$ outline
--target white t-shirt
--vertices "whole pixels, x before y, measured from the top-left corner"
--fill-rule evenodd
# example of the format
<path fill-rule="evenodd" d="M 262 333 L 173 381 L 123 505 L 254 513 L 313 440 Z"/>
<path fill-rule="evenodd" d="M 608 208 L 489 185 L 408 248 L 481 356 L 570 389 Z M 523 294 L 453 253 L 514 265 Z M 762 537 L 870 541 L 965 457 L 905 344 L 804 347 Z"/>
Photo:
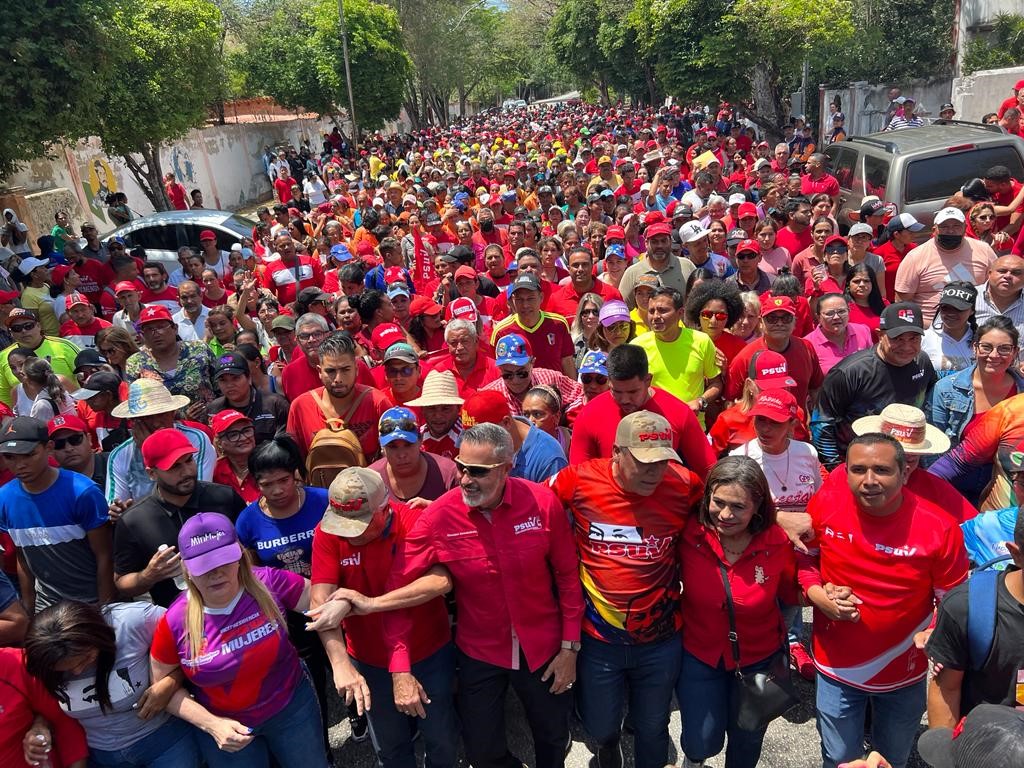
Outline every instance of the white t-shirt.
<path fill-rule="evenodd" d="M 969 328 L 960 340 L 956 340 L 944 334 L 941 325 L 941 318 L 936 318 L 935 322 L 939 323 L 938 329 L 934 324 L 924 332 L 921 348 L 930 359 L 935 370 L 939 377 L 967 368 L 974 363 L 974 357 L 972 345 L 973 339 L 973 334 Z"/>
<path fill-rule="evenodd" d="M 303 183 L 303 189 L 312 207 L 326 202 L 326 196 L 327 188 L 319 178 L 312 180 L 307 179 Z"/>
<path fill-rule="evenodd" d="M 756 438 L 732 450 L 729 455 L 745 455 L 753 459 L 762 469 L 767 479 L 773 500 L 780 511 L 804 511 L 811 497 L 822 484 L 819 459 L 815 448 L 809 443 L 790 439 L 788 449 L 779 455 L 764 454 Z"/>

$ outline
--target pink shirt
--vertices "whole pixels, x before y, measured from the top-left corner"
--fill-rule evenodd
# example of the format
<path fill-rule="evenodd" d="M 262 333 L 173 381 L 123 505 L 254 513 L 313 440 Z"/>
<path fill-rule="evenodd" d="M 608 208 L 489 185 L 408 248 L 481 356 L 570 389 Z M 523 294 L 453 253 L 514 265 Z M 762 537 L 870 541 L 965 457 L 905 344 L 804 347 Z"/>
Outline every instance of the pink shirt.
<path fill-rule="evenodd" d="M 826 337 L 819 326 L 804 338 L 815 348 L 822 371 L 826 373 L 841 360 L 853 353 L 867 348 L 873 345 L 871 330 L 868 326 L 851 322 L 847 327 L 845 343 L 841 348 Z"/>

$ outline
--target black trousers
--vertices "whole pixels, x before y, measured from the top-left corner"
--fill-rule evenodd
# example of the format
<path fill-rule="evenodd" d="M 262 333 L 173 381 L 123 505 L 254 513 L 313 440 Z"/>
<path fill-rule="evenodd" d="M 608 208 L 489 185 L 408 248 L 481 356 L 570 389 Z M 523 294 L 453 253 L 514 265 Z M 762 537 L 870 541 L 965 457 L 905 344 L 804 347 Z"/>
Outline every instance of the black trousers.
<path fill-rule="evenodd" d="M 541 681 L 547 662 L 535 672 L 530 672 L 525 658 L 520 652 L 520 670 L 510 670 L 473 659 L 460 651 L 458 655 L 457 690 L 456 703 L 461 722 L 467 759 L 474 768 L 522 768 L 523 762 L 509 751 L 506 737 L 505 714 L 505 699 L 510 684 L 523 705 L 534 743 L 537 768 L 564 768 L 565 753 L 569 738 L 569 718 L 572 702 L 571 693 L 556 695 L 549 692 L 553 680 Z"/>

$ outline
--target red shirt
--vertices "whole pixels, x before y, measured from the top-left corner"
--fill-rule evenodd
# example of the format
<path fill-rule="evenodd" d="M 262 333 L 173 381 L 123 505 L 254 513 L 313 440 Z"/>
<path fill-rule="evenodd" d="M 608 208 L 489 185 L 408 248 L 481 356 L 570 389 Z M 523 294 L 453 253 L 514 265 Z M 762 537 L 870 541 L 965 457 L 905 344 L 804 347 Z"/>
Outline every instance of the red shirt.
<path fill-rule="evenodd" d="M 439 562 L 445 565 L 453 577 L 458 618 L 457 645 L 468 657 L 506 669 L 519 669 L 521 651 L 531 673 L 549 662 L 559 651 L 561 641 L 579 641 L 584 608 L 579 577 L 579 565 L 567 517 L 560 502 L 550 489 L 532 482 L 509 477 L 500 504 L 486 516 L 464 505 L 460 488 L 453 489 L 425 508 L 408 534 L 395 564 L 390 589 L 411 581 Z M 388 611 L 382 616 L 392 650 L 390 672 L 410 670 L 411 616 L 409 611 Z"/>
<path fill-rule="evenodd" d="M 367 464 L 375 459 L 380 451 L 378 429 L 379 417 L 394 404 L 380 391 L 357 383 L 352 391 L 355 398 L 365 390 L 370 390 L 362 399 L 354 413 L 345 420 L 346 426 L 358 435 Z M 310 444 L 315 434 L 326 426 L 326 419 L 317 398 L 327 398 L 322 386 L 315 390 L 304 392 L 292 401 L 287 423 L 287 431 L 295 439 L 304 457 L 308 451 Z M 338 416 L 345 417 L 344 412 Z"/>
<path fill-rule="evenodd" d="M 909 476 L 906 487 L 918 496 L 928 501 L 952 515 L 958 524 L 972 519 L 979 514 L 979 510 L 968 502 L 960 492 L 946 480 L 928 471 L 922 467 L 918 467 Z M 842 462 L 829 474 L 821 488 L 842 493 L 853 498 L 847 482 L 846 463 Z"/>
<path fill-rule="evenodd" d="M 787 362 L 788 373 L 797 383 L 793 393 L 801 409 L 807 405 L 808 390 L 815 390 L 821 387 L 824 376 L 813 347 L 806 339 L 792 336 L 785 351 L 781 353 Z M 751 361 L 755 353 L 767 348 L 763 338 L 758 338 L 748 344 L 733 360 L 729 368 L 725 395 L 727 400 L 734 400 L 740 397 L 744 380 L 747 376 Z"/>
<path fill-rule="evenodd" d="M 61 337 L 70 341 L 81 349 L 95 348 L 95 334 L 103 328 L 111 327 L 111 322 L 94 317 L 91 323 L 84 326 L 80 326 L 70 319 L 61 325 L 59 333 Z"/>
<path fill-rule="evenodd" d="M 894 300 L 896 274 L 903 259 L 916 245 L 911 243 L 905 252 L 900 252 L 892 241 L 888 241 L 877 247 L 871 248 L 873 252 L 882 258 L 885 265 L 885 294 L 884 298 L 890 302 Z"/>
<path fill-rule="evenodd" d="M 813 655 L 818 672 L 861 690 L 883 692 L 899 689 L 925 679 L 929 667 L 925 653 L 914 646 L 914 635 L 931 625 L 937 600 L 967 577 L 968 562 L 961 530 L 949 513 L 903 488 L 903 502 L 896 512 L 883 518 L 860 512 L 851 496 L 823 490 L 814 495 L 808 507 L 816 539 L 808 545 L 819 549 L 818 559 L 800 558 L 799 583 L 805 591 L 812 585 L 827 583 L 850 586 L 862 602 L 859 622 L 834 622 L 815 610 L 813 634 Z"/>
<path fill-rule="evenodd" d="M 95 305 L 99 304 L 101 295 L 106 287 L 113 281 L 114 273 L 109 266 L 94 259 L 85 258 L 84 260 L 73 266 L 73 270 L 80 276 L 80 284 L 76 291 L 85 295 L 90 302 Z M 176 291 L 174 300 L 177 301 Z"/>
<path fill-rule="evenodd" d="M 280 202 L 283 204 L 287 204 L 291 198 L 291 187 L 294 182 L 294 180 L 290 178 L 286 180 L 278 178 L 273 181 L 273 186 Z"/>
<path fill-rule="evenodd" d="M 722 332 L 713 342 L 718 350 L 722 352 L 726 359 L 726 363 L 722 368 L 723 374 L 728 378 L 728 369 L 731 362 L 747 344 L 742 339 L 728 332 Z"/>
<path fill-rule="evenodd" d="M 501 337 L 510 333 L 520 334 L 530 343 L 534 357 L 534 366 L 559 371 L 563 371 L 562 360 L 567 357 L 573 358 L 575 354 L 575 347 L 569 331 L 569 327 L 564 318 L 559 315 L 541 312 L 539 321 L 532 327 L 522 326 L 517 315 L 513 315 L 497 323 L 491 336 L 490 342 L 493 347 Z"/>
<path fill-rule="evenodd" d="M 420 516 L 420 512 L 393 500 L 390 504 L 392 512 L 391 521 L 379 537 L 361 546 L 353 545 L 349 539 L 324 533 L 318 524 L 314 530 L 312 546 L 312 583 L 348 588 L 372 597 L 385 594 L 397 551 L 404 543 L 409 530 Z M 447 610 L 443 598 L 438 597 L 407 610 L 411 626 L 409 655 L 411 663 L 416 663 L 430 656 L 451 640 Z M 350 616 L 342 621 L 348 653 L 363 663 L 387 669 L 390 658 L 390 649 L 385 639 L 383 614 L 377 613 L 364 616 Z"/>
<path fill-rule="evenodd" d="M 548 311 L 564 316 L 568 322 L 573 322 L 580 300 L 585 293 L 594 293 L 598 295 L 606 302 L 610 300 L 623 300 L 620 292 L 613 286 L 600 280 L 594 279 L 591 288 L 582 293 L 578 292 L 571 282 L 562 285 L 555 289 L 548 304 Z"/>
<path fill-rule="evenodd" d="M 294 301 L 298 292 L 307 287 L 314 286 L 322 286 L 324 282 L 323 268 L 318 259 L 314 260 L 303 254 L 296 254 L 299 265 L 299 280 L 296 284 L 295 263 L 286 264 L 282 259 L 278 258 L 264 265 L 263 269 L 259 271 L 259 280 L 261 285 L 275 295 L 281 305 L 288 304 Z"/>
<path fill-rule="evenodd" d="M 144 288 L 140 296 L 140 300 L 143 305 L 154 304 L 159 304 L 164 306 L 173 314 L 181 309 L 178 299 L 178 289 L 168 285 L 160 292 L 152 292 L 148 287 Z"/>
<path fill-rule="evenodd" d="M 429 427 L 425 424 L 420 427 L 420 432 L 422 440 L 421 447 L 423 451 L 450 459 L 454 459 L 458 454 L 457 444 L 462 430 L 461 422 L 457 420 L 451 431 L 440 437 L 435 437 L 429 432 Z"/>
<path fill-rule="evenodd" d="M 748 411 L 744 412 L 739 404 L 726 409 L 719 414 L 708 434 L 711 443 L 711 447 L 716 456 L 724 456 L 727 452 L 757 438 L 753 423 L 753 418 Z M 804 409 L 798 406 L 797 423 L 794 428 L 793 439 L 810 443 L 811 439 L 807 426 L 807 419 Z"/>
<path fill-rule="evenodd" d="M 838 181 L 835 177 L 827 173 L 818 179 L 814 179 L 808 174 L 801 176 L 801 194 L 809 198 L 814 195 L 821 193 L 826 194 L 832 197 L 837 197 L 840 193 L 840 189 Z"/>
<path fill-rule="evenodd" d="M 465 377 L 459 372 L 451 353 L 446 353 L 432 362 L 432 369 L 438 371 L 451 371 L 455 377 L 458 383 L 460 395 L 464 398 L 491 382 L 501 378 L 501 371 L 492 358 L 487 356 L 482 350 L 478 349 L 473 369 Z"/>
<path fill-rule="evenodd" d="M 251 473 L 247 473 L 242 483 L 238 482 L 236 473 L 232 468 L 226 456 L 220 456 L 216 461 L 212 477 L 212 481 L 232 488 L 249 504 L 258 500 L 261 494 L 255 479 Z"/>
<path fill-rule="evenodd" d="M 165 185 L 165 190 L 174 210 L 187 210 L 188 206 L 186 200 L 186 191 L 184 186 L 178 182 L 172 182 Z"/>
<path fill-rule="evenodd" d="M 764 660 L 781 649 L 785 638 L 785 630 L 778 604 L 779 599 L 790 605 L 797 604 L 796 564 L 792 545 L 782 529 L 774 525 L 756 534 L 736 562 L 730 565 L 724 555 L 717 535 L 708 529 L 693 515 L 688 520 L 678 547 L 683 587 L 682 605 L 683 643 L 685 650 L 707 665 L 717 667 L 721 661 L 726 669 L 736 669 L 729 640 L 730 624 L 720 567 L 725 567 L 733 599 L 741 667 Z"/>
<path fill-rule="evenodd" d="M 778 230 L 776 237 L 776 246 L 783 247 L 792 255 L 796 255 L 811 245 L 813 241 L 810 226 L 806 227 L 802 232 L 798 233 L 785 226 Z"/>
<path fill-rule="evenodd" d="M 643 644 L 665 639 L 680 630 L 677 543 L 688 515 L 695 510 L 702 498 L 703 485 L 695 475 L 681 466 L 672 463 L 654 494 L 645 496 L 623 490 L 614 479 L 611 458 L 599 458 L 565 468 L 549 480 L 549 485 L 571 514 L 580 561 L 585 607 L 583 631 L 599 640 L 616 644 Z"/>
<path fill-rule="evenodd" d="M 1020 190 L 1022 185 L 1020 181 L 1011 178 L 1010 183 L 1012 188 L 1008 191 L 992 195 L 992 201 L 996 204 L 1002 206 L 1006 206 L 1013 201 Z M 996 231 L 1000 231 L 1004 229 L 1010 221 L 1011 214 L 996 217 L 994 227 Z M 1015 210 L 1014 213 L 1024 212 L 1024 203 Z"/>
<path fill-rule="evenodd" d="M 698 421 L 690 408 L 680 400 L 666 391 L 652 386 L 649 398 L 642 408 L 667 418 L 673 432 L 673 446 L 689 469 L 700 478 L 704 479 L 716 460 Z M 594 398 L 583 407 L 576 419 L 570 448 L 569 461 L 571 465 L 580 464 L 591 459 L 611 457 L 617 425 L 624 415 L 610 392 L 604 392 Z"/>

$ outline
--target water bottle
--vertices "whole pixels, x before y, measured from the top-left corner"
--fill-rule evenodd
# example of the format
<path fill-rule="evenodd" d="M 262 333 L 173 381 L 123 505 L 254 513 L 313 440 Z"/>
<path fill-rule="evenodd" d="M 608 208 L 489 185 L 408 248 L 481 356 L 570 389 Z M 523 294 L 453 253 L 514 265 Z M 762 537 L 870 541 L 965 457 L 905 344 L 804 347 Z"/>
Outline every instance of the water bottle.
<path fill-rule="evenodd" d="M 180 564 L 179 566 L 179 572 L 173 579 L 176 588 L 180 591 L 184 591 L 188 588 L 186 582 L 180 571 Z M 170 548 L 167 544 L 163 544 L 158 547 L 158 552 L 162 552 Z"/>

